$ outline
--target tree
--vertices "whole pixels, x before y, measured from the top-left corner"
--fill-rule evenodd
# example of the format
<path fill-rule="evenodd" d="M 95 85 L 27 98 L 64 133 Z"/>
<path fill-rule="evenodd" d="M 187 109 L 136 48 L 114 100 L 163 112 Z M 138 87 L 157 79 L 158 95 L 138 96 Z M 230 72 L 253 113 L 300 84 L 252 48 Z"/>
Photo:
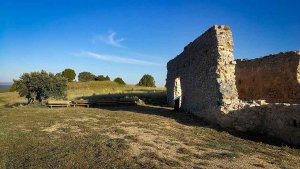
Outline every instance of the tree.
<path fill-rule="evenodd" d="M 60 74 L 64 77 L 67 78 L 69 82 L 73 81 L 75 79 L 76 75 L 75 71 L 72 69 L 66 69 Z"/>
<path fill-rule="evenodd" d="M 124 85 L 126 84 L 123 80 L 122 78 L 118 77 L 114 79 L 114 83 L 115 82 L 119 84 Z"/>
<path fill-rule="evenodd" d="M 42 70 L 41 72 L 37 72 L 25 73 L 21 76 L 19 80 L 14 80 L 14 84 L 13 85 L 14 87 L 21 97 L 26 97 L 28 100 L 28 104 L 35 102 L 35 100 L 42 102 L 42 100 L 46 100 L 50 97 L 57 98 L 65 98 L 66 94 L 67 84 L 67 79 L 59 75 L 55 75 L 51 73 L 47 73 L 46 71 Z"/>
<path fill-rule="evenodd" d="M 108 81 L 110 81 L 110 77 L 108 75 L 104 78 Z"/>
<path fill-rule="evenodd" d="M 136 85 L 140 86 L 151 87 L 156 87 L 155 85 L 155 81 L 153 77 L 154 76 L 148 75 L 150 74 L 145 74 L 140 80 L 138 84 Z"/>
<path fill-rule="evenodd" d="M 60 73 L 56 73 L 56 76 L 62 76 L 62 72 L 58 72 Z"/>
<path fill-rule="evenodd" d="M 109 76 L 100 75 L 96 77 L 95 80 L 98 81 L 110 81 L 110 80 Z"/>
<path fill-rule="evenodd" d="M 80 74 L 79 72 L 78 79 L 80 82 L 94 81 L 96 79 L 96 75 L 93 74 L 89 72 L 81 72 Z"/>

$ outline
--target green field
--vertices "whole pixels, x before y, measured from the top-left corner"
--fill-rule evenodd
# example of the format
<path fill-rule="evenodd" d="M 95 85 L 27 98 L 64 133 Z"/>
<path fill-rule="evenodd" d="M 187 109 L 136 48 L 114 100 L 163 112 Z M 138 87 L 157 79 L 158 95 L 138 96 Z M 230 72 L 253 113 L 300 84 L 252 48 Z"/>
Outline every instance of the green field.
<path fill-rule="evenodd" d="M 69 99 L 84 98 L 122 97 L 128 95 L 143 98 L 147 104 L 143 106 L 88 108 L 56 108 L 50 109 L 41 105 L 17 106 L 18 104 L 26 101 L 13 92 L 0 93 L 0 168 L 300 168 L 300 149 L 283 146 L 277 146 L 265 143 L 270 141 L 262 139 L 231 131 L 223 131 L 207 124 L 191 115 L 174 111 L 170 108 L 164 106 L 166 96 L 163 88 L 146 88 L 131 86 L 122 86 L 108 82 L 89 82 L 87 83 L 70 83 L 68 89 Z"/>

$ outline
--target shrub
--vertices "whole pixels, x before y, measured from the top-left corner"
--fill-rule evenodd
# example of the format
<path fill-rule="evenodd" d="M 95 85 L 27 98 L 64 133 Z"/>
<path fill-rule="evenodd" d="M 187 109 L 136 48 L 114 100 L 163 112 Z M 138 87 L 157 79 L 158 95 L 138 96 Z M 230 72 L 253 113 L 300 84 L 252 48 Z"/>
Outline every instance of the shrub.
<path fill-rule="evenodd" d="M 123 80 L 122 78 L 118 77 L 114 79 L 114 83 L 115 82 L 119 84 L 124 85 L 126 84 Z"/>
<path fill-rule="evenodd" d="M 75 71 L 72 69 L 66 69 L 60 74 L 64 77 L 67 78 L 69 82 L 73 81 L 75 79 L 76 75 Z"/>
<path fill-rule="evenodd" d="M 109 76 L 106 76 L 100 75 L 96 77 L 95 80 L 98 81 L 110 81 L 110 80 Z"/>
<path fill-rule="evenodd" d="M 155 82 L 154 78 L 150 75 L 149 74 L 145 74 L 140 80 L 138 84 L 136 85 L 140 86 L 151 87 L 155 87 Z"/>
<path fill-rule="evenodd" d="M 35 100 L 42 102 L 42 100 L 46 100 L 50 97 L 57 98 L 64 98 L 66 95 L 67 83 L 67 79 L 61 76 L 52 74 L 42 70 L 41 72 L 37 72 L 25 73 L 21 76 L 19 80 L 14 80 L 14 84 L 13 85 L 14 87 L 21 97 L 26 97 L 28 100 L 28 104 L 35 102 Z"/>
<path fill-rule="evenodd" d="M 79 72 L 78 79 L 80 82 L 94 81 L 96 78 L 97 77 L 93 74 L 89 72 L 81 72 L 80 74 Z"/>

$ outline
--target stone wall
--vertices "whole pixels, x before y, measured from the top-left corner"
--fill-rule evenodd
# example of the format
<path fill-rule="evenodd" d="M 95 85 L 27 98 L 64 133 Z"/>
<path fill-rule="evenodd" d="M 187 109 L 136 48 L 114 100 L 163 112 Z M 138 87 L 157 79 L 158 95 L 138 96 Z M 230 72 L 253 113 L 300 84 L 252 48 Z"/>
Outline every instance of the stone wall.
<path fill-rule="evenodd" d="M 236 83 L 240 99 L 245 100 L 255 100 L 262 99 L 266 100 L 271 103 L 277 102 L 286 103 L 300 103 L 300 52 L 284 52 L 286 53 L 281 53 L 251 60 L 237 60 L 236 73 Z"/>
<path fill-rule="evenodd" d="M 236 73 L 236 84 L 238 91 L 240 99 L 245 100 L 256 100 L 263 99 L 271 103 L 300 103 L 300 51 L 296 52 L 286 52 L 267 56 L 260 58 L 249 60 L 237 60 Z"/>
<path fill-rule="evenodd" d="M 227 128 L 234 128 L 241 131 L 248 131 L 262 133 L 276 137 L 291 143 L 300 145 L 300 104 L 272 103 L 270 104 L 263 100 L 249 102 L 244 100 L 265 99 L 270 102 L 288 102 L 299 103 L 299 89 L 300 75 L 299 52 L 290 52 L 282 53 L 248 61 L 244 60 L 238 60 L 237 66 L 233 56 L 233 45 L 232 34 L 228 26 L 214 26 L 207 31 L 195 40 L 185 47 L 183 52 L 173 59 L 168 62 L 167 67 L 168 71 L 167 76 L 167 97 L 169 105 L 174 106 L 175 102 L 183 112 L 190 112 L 211 122 Z M 240 92 L 240 100 L 237 91 Z"/>
<path fill-rule="evenodd" d="M 216 118 L 215 113 L 221 111 L 221 109 L 228 111 L 233 104 L 231 103 L 236 101 L 238 96 L 235 84 L 235 79 L 234 72 L 235 68 L 233 54 L 233 47 L 232 34 L 228 26 L 214 26 L 202 35 L 185 47 L 183 52 L 175 58 L 168 62 L 167 66 L 168 72 L 166 85 L 168 90 L 167 91 L 168 103 L 174 107 L 174 99 L 177 97 L 176 92 L 175 79 L 180 79 L 181 91 L 181 108 L 187 112 L 192 112 L 198 116 L 207 118 L 212 122 L 216 122 Z"/>
<path fill-rule="evenodd" d="M 226 123 L 225 126 L 228 127 L 233 128 L 239 131 L 261 133 L 281 139 L 285 141 L 296 145 L 300 145 L 300 104 L 271 103 L 267 103 L 264 101 L 253 101 L 252 103 L 246 102 L 241 102 L 240 109 L 232 111 L 225 115 L 220 114 L 222 120 L 217 123 L 224 127 L 224 123 Z"/>

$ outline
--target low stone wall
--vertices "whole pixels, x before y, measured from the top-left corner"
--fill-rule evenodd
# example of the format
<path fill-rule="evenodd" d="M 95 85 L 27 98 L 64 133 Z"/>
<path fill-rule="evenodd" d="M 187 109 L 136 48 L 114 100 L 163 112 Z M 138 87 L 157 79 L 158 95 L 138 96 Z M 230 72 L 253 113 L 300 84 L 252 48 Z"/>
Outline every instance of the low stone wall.
<path fill-rule="evenodd" d="M 259 133 L 263 133 L 267 135 L 279 138 L 287 142 L 298 145 L 300 144 L 300 105 L 298 104 L 271 103 L 269 104 L 264 102 L 260 103 L 255 101 L 252 103 L 240 102 L 240 106 L 238 110 L 232 111 L 227 114 L 219 114 L 218 123 L 223 127 L 235 128 L 236 130 L 243 131 L 247 131 Z"/>
<path fill-rule="evenodd" d="M 260 58 L 249 60 L 237 60 L 236 71 L 236 84 L 238 91 L 239 95 L 239 99 L 246 100 L 256 100 L 263 99 L 271 103 L 300 103 L 300 51 L 294 52 L 286 52 L 267 56 Z"/>

